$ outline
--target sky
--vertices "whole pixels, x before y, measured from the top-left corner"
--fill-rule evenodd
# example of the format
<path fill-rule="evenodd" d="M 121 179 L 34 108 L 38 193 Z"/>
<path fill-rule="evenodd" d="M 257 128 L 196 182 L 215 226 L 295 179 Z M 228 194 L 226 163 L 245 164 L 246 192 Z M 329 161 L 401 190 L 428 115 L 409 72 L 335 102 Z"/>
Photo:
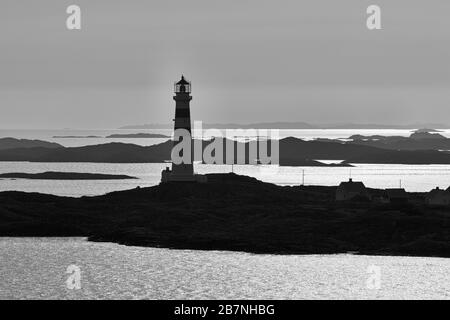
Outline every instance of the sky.
<path fill-rule="evenodd" d="M 115 128 L 125 125 L 152 123 L 170 123 L 174 115 L 173 84 L 183 74 L 192 82 L 193 98 L 191 105 L 192 119 L 211 123 L 248 123 L 278 121 L 321 123 L 358 123 L 403 124 L 421 122 L 450 123 L 450 2 L 446 0 L 326 0 L 242 0 L 236 1 L 198 0 L 181 1 L 177 0 L 128 1 L 106 0 L 2 0 L 0 6 L 0 128 Z M 73 3 L 81 7 L 81 30 L 67 30 L 66 25 L 66 8 Z M 367 30 L 367 7 L 372 4 L 381 6 L 382 30 Z"/>

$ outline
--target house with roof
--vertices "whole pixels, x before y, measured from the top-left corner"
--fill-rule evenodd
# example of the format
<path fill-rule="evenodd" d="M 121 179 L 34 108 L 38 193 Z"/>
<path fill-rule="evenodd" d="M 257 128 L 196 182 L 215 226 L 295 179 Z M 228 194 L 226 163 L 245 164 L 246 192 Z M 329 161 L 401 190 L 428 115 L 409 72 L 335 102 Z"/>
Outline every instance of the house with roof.
<path fill-rule="evenodd" d="M 427 204 L 431 205 L 444 206 L 450 206 L 450 187 L 446 190 L 440 189 L 438 186 L 437 188 L 429 192 L 427 196 L 426 195 L 426 200 Z"/>
<path fill-rule="evenodd" d="M 394 189 L 386 189 L 385 192 L 385 196 L 389 203 L 394 204 L 404 204 L 409 202 L 409 196 L 405 189 L 401 188 L 396 188 Z"/>
<path fill-rule="evenodd" d="M 365 186 L 362 182 L 355 182 L 351 179 L 350 178 L 348 182 L 342 182 L 338 187 L 336 191 L 336 201 L 343 201 L 355 199 L 368 199 L 369 197 L 367 190 Z"/>

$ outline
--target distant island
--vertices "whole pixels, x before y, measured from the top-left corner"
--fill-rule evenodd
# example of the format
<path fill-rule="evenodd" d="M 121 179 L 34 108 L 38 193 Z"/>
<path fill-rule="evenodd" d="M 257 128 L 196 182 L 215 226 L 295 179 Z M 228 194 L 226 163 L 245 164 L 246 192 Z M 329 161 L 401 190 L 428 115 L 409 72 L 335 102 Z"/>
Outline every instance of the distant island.
<path fill-rule="evenodd" d="M 442 130 L 433 129 L 429 129 L 425 128 L 423 129 L 418 129 L 413 132 L 416 133 L 435 133 L 442 132 Z"/>
<path fill-rule="evenodd" d="M 53 138 L 64 139 L 77 139 L 94 138 L 101 138 L 103 137 L 94 135 L 82 136 L 77 136 L 69 135 L 67 136 L 53 136 Z"/>
<path fill-rule="evenodd" d="M 304 186 L 280 186 L 233 174 L 208 174 L 208 183 L 167 183 L 152 187 L 110 193 L 103 196 L 74 198 L 23 192 L 0 192 L 0 237 L 87 237 L 92 241 L 107 241 L 125 245 L 184 249 L 240 251 L 269 254 L 321 254 L 352 253 L 366 255 L 401 255 L 450 257 L 450 220 L 447 207 L 427 206 L 423 200 L 425 193 L 410 193 L 411 202 L 407 204 L 386 204 L 369 202 L 362 200 L 335 202 L 336 187 Z M 371 189 L 374 194 L 382 191 Z"/>
<path fill-rule="evenodd" d="M 359 163 L 402 164 L 418 165 L 423 164 L 450 164 L 450 147 L 450 139 L 444 138 L 422 138 L 428 133 L 419 133 L 422 137 L 418 139 L 414 137 L 371 137 L 353 136 L 350 141 L 320 139 L 308 141 L 292 137 L 279 139 L 279 165 L 284 166 L 348 166 Z M 37 147 L 0 149 L 0 161 L 58 162 L 124 163 L 163 163 L 170 159 L 173 144 L 171 139 L 161 143 L 149 146 L 142 146 L 131 144 L 115 142 L 103 144 L 78 147 Z M 236 146 L 241 144 L 246 153 L 239 163 L 236 154 L 234 163 L 253 164 L 254 159 L 249 158 L 250 142 L 232 142 Z M 341 164 L 326 164 L 319 160 L 337 160 L 342 160 Z M 203 150 L 214 141 L 212 140 L 201 140 Z M 222 163 L 227 163 L 227 152 L 224 148 Z M 224 140 L 222 145 L 228 144 Z M 203 161 L 196 158 L 195 161 Z"/>
<path fill-rule="evenodd" d="M 40 140 L 18 139 L 10 137 L 6 137 L 4 138 L 0 138 L 0 150 L 14 149 L 19 148 L 43 148 L 52 149 L 63 148 L 63 146 L 59 144 Z"/>
<path fill-rule="evenodd" d="M 391 150 L 402 151 L 406 150 L 411 151 L 427 150 L 442 151 L 450 150 L 450 139 L 438 133 L 438 130 L 420 129 L 413 132 L 409 137 L 397 136 L 385 136 L 377 135 L 371 136 L 353 135 L 343 141 L 340 139 L 316 139 L 316 141 L 329 142 L 333 142 L 368 146 Z"/>
<path fill-rule="evenodd" d="M 233 123 L 203 123 L 203 129 L 213 128 L 222 129 L 250 129 L 248 128 L 257 129 L 289 129 L 293 130 L 298 129 L 409 129 L 426 128 L 449 129 L 450 125 L 446 124 L 420 123 L 402 125 L 398 124 L 365 124 L 343 123 L 315 124 L 311 124 L 304 122 L 262 122 L 258 123 L 243 124 Z M 138 129 L 142 130 L 147 129 L 171 129 L 174 127 L 168 123 L 166 124 L 153 124 L 129 125 L 120 127 L 119 129 Z"/>
<path fill-rule="evenodd" d="M 75 136 L 71 135 L 65 136 L 53 136 L 53 138 L 62 139 L 75 139 L 96 138 L 170 138 L 170 136 L 165 135 L 161 134 L 147 133 L 136 133 L 134 134 L 112 134 L 105 137 L 101 136 L 92 135 L 86 136 Z"/>
<path fill-rule="evenodd" d="M 29 173 L 6 173 L 0 174 L 0 179 L 23 179 L 46 180 L 115 180 L 132 179 L 136 179 L 138 178 L 125 175 L 100 174 L 94 173 L 88 173 L 66 172 L 56 172 L 48 171 L 50 172 L 36 173 L 35 174 Z"/>
<path fill-rule="evenodd" d="M 108 138 L 172 138 L 169 136 L 161 134 L 149 133 L 137 133 L 133 134 L 113 134 L 105 137 Z"/>

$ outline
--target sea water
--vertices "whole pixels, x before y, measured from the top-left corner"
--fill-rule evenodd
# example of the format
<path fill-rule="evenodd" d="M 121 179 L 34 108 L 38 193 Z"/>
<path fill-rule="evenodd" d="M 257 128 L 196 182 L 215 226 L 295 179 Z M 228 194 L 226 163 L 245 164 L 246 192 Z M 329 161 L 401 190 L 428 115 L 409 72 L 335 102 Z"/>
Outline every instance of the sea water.
<path fill-rule="evenodd" d="M 450 259 L 436 258 L 339 255 L 258 255 L 236 252 L 189 250 L 175 250 L 155 248 L 129 247 L 108 243 L 93 243 L 80 238 L 0 238 L 0 299 L 450 299 Z M 67 281 L 73 274 L 67 272 L 70 265 L 80 272 L 79 287 L 68 286 Z"/>

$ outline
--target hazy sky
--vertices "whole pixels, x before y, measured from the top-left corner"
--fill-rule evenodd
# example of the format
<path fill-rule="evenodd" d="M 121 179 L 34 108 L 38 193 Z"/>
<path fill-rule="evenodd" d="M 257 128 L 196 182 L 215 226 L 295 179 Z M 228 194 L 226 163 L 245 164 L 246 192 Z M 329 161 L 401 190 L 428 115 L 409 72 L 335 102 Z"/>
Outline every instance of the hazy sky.
<path fill-rule="evenodd" d="M 169 123 L 174 115 L 173 83 L 183 73 L 193 84 L 192 118 L 206 122 L 228 122 L 303 121 L 315 123 L 340 122 L 388 123 L 429 122 L 450 123 L 450 0 L 326 0 L 232 0 L 228 1 L 204 0 L 145 0 L 141 1 L 85 0 L 68 1 L 58 0 L 2 0 L 0 6 L 0 128 L 112 128 L 128 124 Z M 66 7 L 73 3 L 82 8 L 82 31 L 66 30 Z M 366 8 L 372 3 L 382 8 L 382 30 L 370 31 L 366 28 Z"/>

